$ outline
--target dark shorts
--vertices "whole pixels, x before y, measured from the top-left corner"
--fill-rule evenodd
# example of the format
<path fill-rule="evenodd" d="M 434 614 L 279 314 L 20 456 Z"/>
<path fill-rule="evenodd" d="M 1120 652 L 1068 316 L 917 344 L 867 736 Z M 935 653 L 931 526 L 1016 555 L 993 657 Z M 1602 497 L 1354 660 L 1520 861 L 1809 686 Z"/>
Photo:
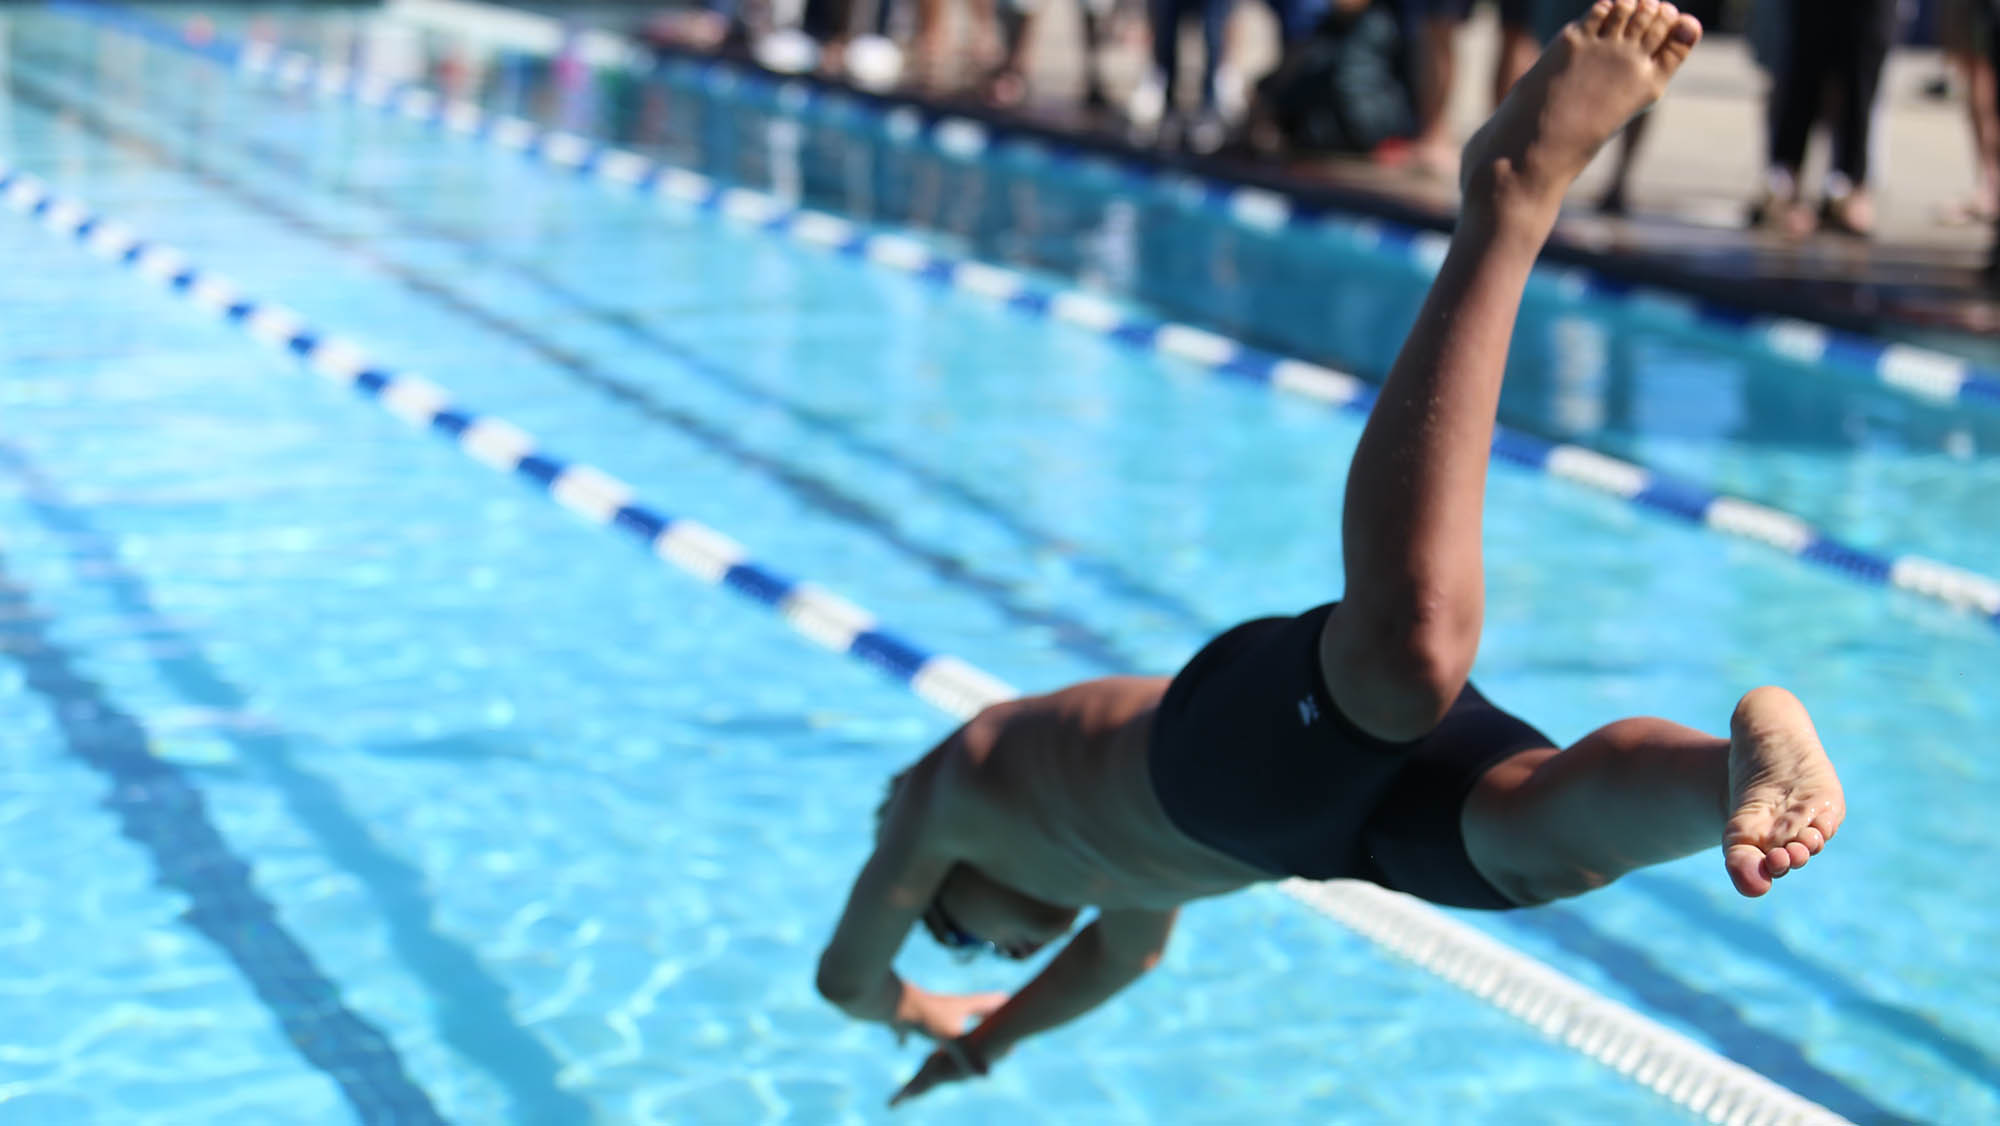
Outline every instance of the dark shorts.
<path fill-rule="evenodd" d="M 1150 751 L 1152 781 L 1166 814 L 1189 837 L 1277 876 L 1363 879 L 1443 905 L 1491 909 L 1515 906 L 1479 875 L 1467 856 L 1460 820 L 1465 801 L 1488 768 L 1519 751 L 1555 745 L 1535 728 L 1496 707 L 1468 684 L 1437 729 L 1415 743 L 1387 743 L 1360 730 L 1340 712 L 1326 689 L 1317 650 L 1332 604 L 1293 618 L 1260 619 L 1239 625 L 1212 641 L 1173 679 L 1157 712 Z"/>

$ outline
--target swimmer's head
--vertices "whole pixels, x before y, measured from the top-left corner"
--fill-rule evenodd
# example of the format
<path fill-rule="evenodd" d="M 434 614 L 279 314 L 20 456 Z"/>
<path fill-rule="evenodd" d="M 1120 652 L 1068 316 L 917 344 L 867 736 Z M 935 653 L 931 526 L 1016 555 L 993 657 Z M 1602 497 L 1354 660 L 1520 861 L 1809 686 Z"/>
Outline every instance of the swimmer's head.
<path fill-rule="evenodd" d="M 1079 915 L 1078 909 L 1048 904 L 996 882 L 975 868 L 962 863 L 954 865 L 922 918 L 926 930 L 945 948 L 968 956 L 989 952 L 1017 960 L 1028 958 L 1069 932 Z"/>
<path fill-rule="evenodd" d="M 991 880 L 973 866 L 955 864 L 920 919 L 933 940 L 963 958 L 988 953 L 1023 960 L 1069 932 L 1080 913 L 1077 909 L 1047 904 Z M 908 772 L 892 777 L 886 796 L 875 814 L 878 838 L 889 808 Z"/>

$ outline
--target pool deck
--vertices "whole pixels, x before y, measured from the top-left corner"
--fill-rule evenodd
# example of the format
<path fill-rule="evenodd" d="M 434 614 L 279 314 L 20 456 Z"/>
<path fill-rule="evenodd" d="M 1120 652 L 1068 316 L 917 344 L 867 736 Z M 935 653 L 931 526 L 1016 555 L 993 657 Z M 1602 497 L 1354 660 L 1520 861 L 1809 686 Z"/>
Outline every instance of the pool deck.
<path fill-rule="evenodd" d="M 1937 51 L 1903 48 L 1891 60 L 1878 120 L 1878 236 L 1870 242 L 1825 233 L 1798 240 L 1743 227 L 1745 207 L 1761 186 L 1764 79 L 1742 37 L 1717 35 L 1696 55 L 1662 106 L 1631 181 L 1631 217 L 1604 217 L 1591 207 L 1608 175 L 1609 159 L 1603 156 L 1580 178 L 1549 254 L 1618 280 L 1664 286 L 1746 310 L 1807 318 L 1850 330 L 1910 339 L 1989 360 L 2000 355 L 2000 296 L 1979 283 L 1992 233 L 1986 226 L 1947 225 L 1940 215 L 1973 189 L 1973 158 L 1962 100 L 1931 98 L 1923 89 L 1945 66 Z M 1029 63 L 1029 99 L 1018 111 L 999 110 L 964 95 L 900 91 L 882 95 L 1062 139 L 1068 143 L 1159 162 L 1284 193 L 1305 206 L 1359 213 L 1437 229 L 1450 227 L 1458 201 L 1454 184 L 1357 160 L 1266 162 L 1185 156 L 1136 144 L 1121 127 L 1089 117 L 1080 107 L 1083 59 L 1075 29 L 1075 0 L 1048 0 L 1042 29 Z M 1482 15 L 1464 28 L 1452 118 L 1462 136 L 1484 117 L 1493 43 L 1490 17 Z M 1275 39 L 1265 8 L 1241 4 L 1232 30 L 1245 70 L 1254 73 L 1275 54 Z M 1099 65 L 1114 96 L 1134 83 L 1141 64 L 1130 44 L 1107 49 Z"/>

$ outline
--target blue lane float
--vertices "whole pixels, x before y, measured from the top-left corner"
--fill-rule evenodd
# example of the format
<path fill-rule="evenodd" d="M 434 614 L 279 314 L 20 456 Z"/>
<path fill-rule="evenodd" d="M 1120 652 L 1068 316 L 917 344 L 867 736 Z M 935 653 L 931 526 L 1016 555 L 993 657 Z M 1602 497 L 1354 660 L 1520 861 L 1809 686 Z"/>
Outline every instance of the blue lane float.
<path fill-rule="evenodd" d="M 883 627 L 863 607 L 753 561 L 737 541 L 696 521 L 674 517 L 636 497 L 631 487 L 596 468 L 544 451 L 519 427 L 457 404 L 446 389 L 426 379 L 377 365 L 357 345 L 312 327 L 288 307 L 252 298 L 223 276 L 201 270 L 171 246 L 148 241 L 127 225 L 98 215 L 79 202 L 55 196 L 38 178 L 0 165 L 0 205 L 33 219 L 50 231 L 148 280 L 334 382 L 344 384 L 409 424 L 445 438 L 473 459 L 531 482 L 558 503 L 585 518 L 635 537 L 668 564 L 776 610 L 805 638 L 882 670 L 949 715 L 964 717 L 1015 694 L 1006 684 L 960 659 L 934 654 Z M 1391 952 L 1529 1024 L 1543 1035 L 1592 1058 L 1712 1122 L 1834 1126 L 1845 1121 L 1825 1108 L 1419 901 L 1360 881 L 1288 881 L 1279 886 L 1285 893 Z"/>
<path fill-rule="evenodd" d="M 1086 291 L 1051 286 L 1021 273 L 949 255 L 910 235 L 869 230 L 854 222 L 558 130 L 440 95 L 421 85 L 396 81 L 296 52 L 218 39 L 196 47 L 163 22 L 116 7 L 59 0 L 52 7 L 222 65 L 284 91 L 307 91 L 517 153 L 529 161 L 637 194 L 671 200 L 792 241 L 911 275 L 935 286 L 990 299 L 1024 316 L 1061 321 L 1132 348 L 1173 357 L 1215 374 L 1259 384 L 1361 416 L 1373 403 L 1374 389 L 1353 375 L 1261 350 L 1199 327 L 1145 317 Z M 1647 511 L 1767 546 L 1858 581 L 1907 591 L 1980 616 L 2000 628 L 2000 580 L 1917 554 L 1886 555 L 1851 545 L 1794 515 L 1582 447 L 1496 427 L 1494 457 L 1625 500 Z M 1819 362 L 1832 347 L 1849 353 L 1862 346 L 1878 349 L 1885 380 L 1905 388 L 1960 394 L 1968 384 L 1963 361 L 1902 346 L 1842 338 L 1825 327 L 1787 320 L 1766 325 L 1773 348 L 1794 361 Z M 1360 238 L 1395 246 L 1425 269 L 1434 269 L 1449 242 L 1445 235 L 1369 222 L 1353 224 Z M 984 125 L 964 119 L 927 119 L 910 107 L 897 107 L 893 132 L 912 136 L 944 129 L 954 150 L 976 155 L 989 144 Z M 764 82 L 781 105 L 803 105 L 823 93 L 801 81 L 778 82 L 720 61 L 703 70 L 733 85 Z M 1229 188 L 1225 203 L 1232 214 L 1266 220 L 1290 214 L 1285 199 L 1257 189 Z M 1705 317 L 1687 297 L 1624 288 L 1627 297 Z M 1176 191 L 1220 199 L 1217 185 L 1180 178 Z M 1581 271 L 1565 270 L 1566 290 L 1589 285 Z"/>

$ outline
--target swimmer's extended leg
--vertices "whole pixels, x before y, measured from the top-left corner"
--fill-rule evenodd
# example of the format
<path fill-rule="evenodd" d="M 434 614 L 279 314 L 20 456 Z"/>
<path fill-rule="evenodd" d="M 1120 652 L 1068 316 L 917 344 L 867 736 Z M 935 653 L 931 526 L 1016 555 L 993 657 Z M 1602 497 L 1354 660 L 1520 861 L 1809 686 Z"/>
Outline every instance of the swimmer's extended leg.
<path fill-rule="evenodd" d="M 1803 705 L 1788 692 L 1767 686 L 1746 694 L 1731 717 L 1731 739 L 1721 739 L 1660 719 L 1627 719 L 1600 729 L 1564 751 L 1529 751 L 1504 761 L 1487 772 L 1466 804 L 1462 819 L 1468 856 L 1488 881 L 1518 903 L 1539 903 L 1588 891 L 1635 869 L 1690 855 L 1722 843 L 1726 871 L 1740 894 L 1760 897 L 1781 877 L 1819 853 L 1841 825 L 1845 810 L 1842 788 Z"/>
<path fill-rule="evenodd" d="M 1399 741 L 1417 738 L 1435 726 L 1463 686 L 1477 648 L 1483 615 L 1481 525 L 1486 469 L 1508 345 L 1526 278 L 1555 221 L 1563 194 L 1594 152 L 1630 118 L 1657 99 L 1700 37 L 1699 23 L 1654 0 L 1603 0 L 1565 29 L 1466 147 L 1463 167 L 1465 203 L 1449 251 L 1368 421 L 1350 471 L 1343 516 L 1346 593 L 1322 640 L 1322 660 L 1332 697 L 1358 726 L 1379 737 Z"/>

